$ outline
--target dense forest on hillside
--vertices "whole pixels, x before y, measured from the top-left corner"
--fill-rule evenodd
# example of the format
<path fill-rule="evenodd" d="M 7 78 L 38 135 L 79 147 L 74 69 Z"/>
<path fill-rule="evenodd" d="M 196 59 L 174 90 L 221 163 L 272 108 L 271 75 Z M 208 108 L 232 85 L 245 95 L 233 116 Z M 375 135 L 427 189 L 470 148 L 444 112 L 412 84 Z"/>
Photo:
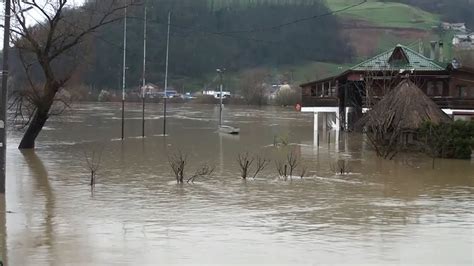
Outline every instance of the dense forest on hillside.
<path fill-rule="evenodd" d="M 474 0 L 390 0 L 409 4 L 415 6 L 434 13 L 440 14 L 445 21 L 452 22 L 465 22 L 470 29 L 474 29 Z"/>
<path fill-rule="evenodd" d="M 148 0 L 148 36 L 147 77 L 148 81 L 161 84 L 164 76 L 165 64 L 167 16 L 168 10 L 172 12 L 169 73 L 172 85 L 180 87 L 189 84 L 190 80 L 203 77 L 214 72 L 216 68 L 225 68 L 232 71 L 261 66 L 288 65 L 311 61 L 324 61 L 341 62 L 351 57 L 350 45 L 340 36 L 337 17 L 330 15 L 280 27 L 273 27 L 299 19 L 329 13 L 323 2 L 310 0 L 246 0 L 223 1 L 217 0 Z M 95 34 L 83 50 L 83 65 L 75 80 L 97 88 L 119 88 L 121 83 L 123 38 L 123 21 L 105 27 Z M 134 87 L 140 84 L 142 70 L 144 9 L 142 5 L 128 11 L 127 76 L 127 87 Z M 17 63 L 16 70 L 22 72 Z"/>

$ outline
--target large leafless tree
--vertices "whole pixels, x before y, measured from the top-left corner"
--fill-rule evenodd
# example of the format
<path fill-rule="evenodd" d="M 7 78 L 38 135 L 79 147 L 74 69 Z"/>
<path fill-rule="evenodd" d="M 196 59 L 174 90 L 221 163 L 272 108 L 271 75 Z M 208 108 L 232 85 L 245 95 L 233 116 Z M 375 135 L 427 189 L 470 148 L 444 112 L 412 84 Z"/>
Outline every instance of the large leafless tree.
<path fill-rule="evenodd" d="M 22 87 L 16 89 L 17 93 L 14 97 L 13 105 L 16 115 L 23 120 L 26 130 L 19 146 L 20 149 L 31 149 L 35 147 L 35 141 L 49 117 L 58 110 L 54 107 L 64 101 L 59 96 L 61 91 L 74 74 L 87 52 L 86 47 L 90 36 L 102 27 L 122 19 L 126 7 L 138 4 L 138 1 L 126 0 L 90 0 L 80 7 L 75 6 L 75 0 L 12 0 L 12 10 L 15 20 L 11 30 L 12 41 L 16 47 L 24 71 L 26 82 Z M 20 12 L 26 9 L 31 9 L 27 12 Z"/>

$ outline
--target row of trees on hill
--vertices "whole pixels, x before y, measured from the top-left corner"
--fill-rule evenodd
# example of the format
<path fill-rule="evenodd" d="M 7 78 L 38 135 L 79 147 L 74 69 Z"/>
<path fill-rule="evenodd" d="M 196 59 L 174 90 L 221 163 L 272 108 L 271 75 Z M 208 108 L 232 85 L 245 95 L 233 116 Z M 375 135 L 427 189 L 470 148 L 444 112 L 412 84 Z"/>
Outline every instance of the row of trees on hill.
<path fill-rule="evenodd" d="M 259 66 L 265 66 L 295 64 L 310 60 L 339 62 L 348 59 L 352 52 L 347 42 L 339 35 L 339 26 L 336 16 L 329 16 L 275 28 L 271 27 L 299 19 L 329 12 L 326 6 L 321 1 L 272 1 L 254 0 L 250 1 L 188 0 L 148 0 L 148 68 L 147 79 L 151 82 L 161 83 L 164 75 L 165 63 L 167 16 L 168 11 L 172 11 L 170 61 L 171 84 L 183 84 L 189 80 L 202 77 L 220 67 L 232 71 Z M 97 88 L 119 88 L 121 83 L 123 30 L 123 21 L 117 21 L 102 28 L 87 42 L 80 54 L 83 61 L 82 68 L 76 73 L 75 80 Z M 127 87 L 137 86 L 140 82 L 142 70 L 143 5 L 128 11 Z"/>

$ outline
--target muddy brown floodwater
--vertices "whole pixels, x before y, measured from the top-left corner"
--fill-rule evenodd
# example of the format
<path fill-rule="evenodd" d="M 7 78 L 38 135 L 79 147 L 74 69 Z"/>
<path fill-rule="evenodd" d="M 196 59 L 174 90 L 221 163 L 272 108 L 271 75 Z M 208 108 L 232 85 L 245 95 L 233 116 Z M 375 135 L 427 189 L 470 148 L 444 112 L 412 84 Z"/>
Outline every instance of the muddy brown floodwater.
<path fill-rule="evenodd" d="M 243 264 L 275 263 L 288 265 L 303 264 L 340 263 L 358 264 L 474 264 L 474 165 L 472 161 L 437 160 L 433 171 L 430 159 L 420 155 L 401 155 L 394 161 L 378 160 L 362 136 L 341 134 L 338 143 L 322 134 L 319 149 L 315 144 L 311 115 L 297 113 L 289 109 L 233 107 L 225 107 L 225 123 L 240 127 L 241 136 L 220 135 L 216 132 L 218 107 L 203 105 L 171 105 L 167 137 L 161 136 L 162 124 L 161 105 L 150 105 L 147 114 L 147 138 L 141 139 L 140 105 L 127 104 L 126 141 L 120 142 L 120 104 L 79 104 L 61 117 L 53 117 L 39 138 L 36 152 L 16 150 L 21 134 L 10 131 L 8 155 L 6 200 L 0 200 L 0 244 L 4 260 L 10 265 L 82 265 Z M 236 159 L 237 153 L 249 151 L 278 161 L 291 149 L 308 169 L 307 177 L 279 181 L 274 161 L 254 180 L 240 180 Z M 202 162 L 216 166 L 213 176 L 197 180 L 194 184 L 176 185 L 167 161 L 167 153 L 178 150 L 189 155 L 188 175 Z M 102 163 L 94 193 L 91 193 L 84 152 L 103 149 Z M 338 160 L 346 160 L 350 166 L 350 175 L 336 175 L 330 166 Z M 287 146 L 273 147 L 275 137 L 288 142 Z"/>

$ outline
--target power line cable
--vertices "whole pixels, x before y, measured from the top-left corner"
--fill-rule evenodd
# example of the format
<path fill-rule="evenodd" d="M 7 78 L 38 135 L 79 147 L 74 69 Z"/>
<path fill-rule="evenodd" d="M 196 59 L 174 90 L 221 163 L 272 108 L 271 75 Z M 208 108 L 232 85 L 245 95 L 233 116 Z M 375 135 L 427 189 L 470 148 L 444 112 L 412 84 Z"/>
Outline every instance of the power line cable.
<path fill-rule="evenodd" d="M 228 34 L 243 33 L 251 33 L 260 32 L 271 31 L 279 29 L 295 24 L 307 21 L 321 18 L 339 13 L 358 7 L 368 2 L 366 1 L 368 0 L 363 0 L 363 1 L 346 7 L 341 9 L 336 10 L 321 14 L 298 19 L 277 25 L 268 27 L 257 28 L 248 30 L 242 30 L 223 32 Z"/>

